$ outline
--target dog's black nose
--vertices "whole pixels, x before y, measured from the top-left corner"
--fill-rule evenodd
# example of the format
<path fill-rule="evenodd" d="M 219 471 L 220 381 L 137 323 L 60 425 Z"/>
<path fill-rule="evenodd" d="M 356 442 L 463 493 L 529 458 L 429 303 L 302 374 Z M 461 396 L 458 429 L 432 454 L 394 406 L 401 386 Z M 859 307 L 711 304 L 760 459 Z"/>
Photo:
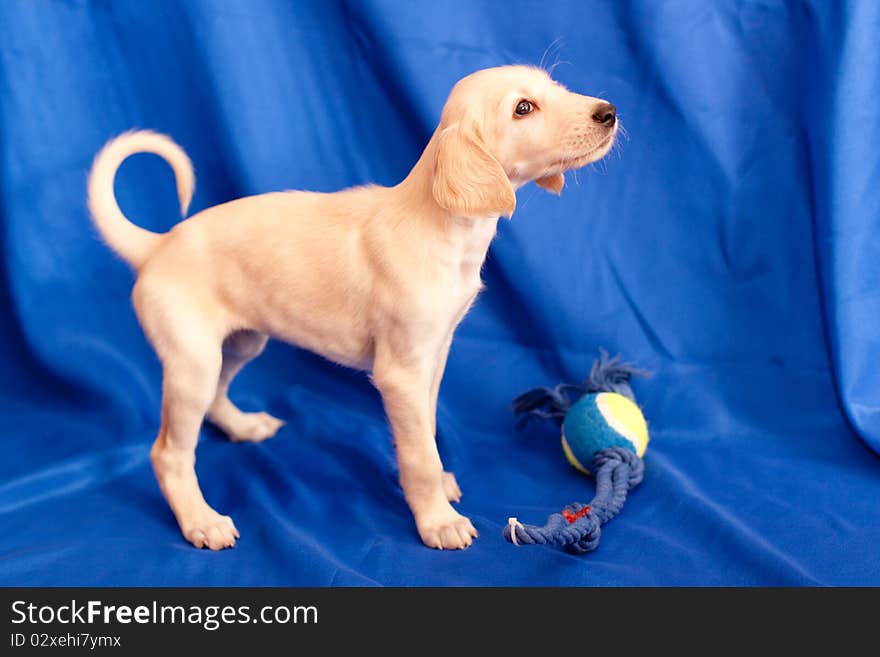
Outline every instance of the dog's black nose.
<path fill-rule="evenodd" d="M 616 119 L 616 107 L 610 103 L 602 103 L 595 108 L 592 118 L 597 123 L 611 127 Z"/>

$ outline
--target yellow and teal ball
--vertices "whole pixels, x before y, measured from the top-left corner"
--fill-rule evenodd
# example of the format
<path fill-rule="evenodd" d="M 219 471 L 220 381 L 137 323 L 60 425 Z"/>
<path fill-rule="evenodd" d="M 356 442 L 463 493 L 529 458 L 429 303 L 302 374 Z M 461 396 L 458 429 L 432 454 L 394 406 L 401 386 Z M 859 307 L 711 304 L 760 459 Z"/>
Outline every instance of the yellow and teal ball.
<path fill-rule="evenodd" d="M 641 411 L 635 403 L 623 395 L 611 392 L 603 392 L 582 396 L 566 413 L 562 427 L 562 446 L 566 456 L 571 465 L 589 475 L 588 468 L 597 452 L 610 447 L 621 447 L 631 450 L 641 458 L 646 450 L 649 438 L 647 424 Z"/>

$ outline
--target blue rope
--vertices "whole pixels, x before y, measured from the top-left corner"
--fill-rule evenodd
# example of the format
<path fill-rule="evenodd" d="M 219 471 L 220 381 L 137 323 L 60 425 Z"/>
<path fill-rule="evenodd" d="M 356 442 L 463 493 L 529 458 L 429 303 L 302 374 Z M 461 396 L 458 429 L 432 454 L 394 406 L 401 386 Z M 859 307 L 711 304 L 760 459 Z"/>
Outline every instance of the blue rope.
<path fill-rule="evenodd" d="M 618 447 L 610 447 L 595 454 L 590 470 L 594 473 L 596 481 L 596 495 L 588 505 L 575 502 L 568 506 L 560 513 L 552 514 L 544 526 L 524 525 L 512 520 L 503 530 L 504 539 L 517 544 L 539 544 L 556 545 L 578 554 L 594 550 L 599 544 L 602 526 L 619 513 L 625 502 L 629 490 L 641 483 L 644 472 L 644 464 L 641 458 L 629 449 Z"/>

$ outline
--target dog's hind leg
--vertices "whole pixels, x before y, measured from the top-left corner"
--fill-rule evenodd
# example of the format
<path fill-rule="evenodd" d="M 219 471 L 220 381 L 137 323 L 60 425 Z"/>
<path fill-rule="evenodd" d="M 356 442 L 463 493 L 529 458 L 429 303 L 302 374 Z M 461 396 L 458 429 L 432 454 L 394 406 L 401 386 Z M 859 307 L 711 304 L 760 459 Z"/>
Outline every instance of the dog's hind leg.
<path fill-rule="evenodd" d="M 234 442 L 260 442 L 273 436 L 285 422 L 264 412 L 245 413 L 234 405 L 228 397 L 228 388 L 232 379 L 249 361 L 257 357 L 264 349 L 268 339 L 266 335 L 255 331 L 237 331 L 226 338 L 223 344 L 223 361 L 215 396 L 207 413 L 207 419 L 218 427 Z"/>
<path fill-rule="evenodd" d="M 163 365 L 163 392 L 160 430 L 150 455 L 157 481 L 176 518 L 184 537 L 194 545 L 217 550 L 233 546 L 239 534 L 230 517 L 219 514 L 204 499 L 195 471 L 195 454 L 201 425 L 205 414 L 215 396 L 222 363 L 221 343 L 224 332 L 222 326 L 195 310 L 200 304 L 177 293 L 168 294 L 166 285 L 152 285 L 143 275 L 136 285 L 133 297 L 139 318 Z"/>

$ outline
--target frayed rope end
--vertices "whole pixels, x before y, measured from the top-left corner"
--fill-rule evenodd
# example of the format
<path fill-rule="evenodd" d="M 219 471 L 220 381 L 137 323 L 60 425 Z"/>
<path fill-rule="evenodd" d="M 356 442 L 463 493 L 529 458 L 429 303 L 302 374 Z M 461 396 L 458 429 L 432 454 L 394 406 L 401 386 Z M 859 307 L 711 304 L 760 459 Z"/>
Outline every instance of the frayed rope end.
<path fill-rule="evenodd" d="M 611 357 L 604 348 L 600 348 L 599 357 L 594 363 L 588 377 L 581 385 L 587 393 L 612 392 L 620 394 L 635 402 L 635 397 L 629 383 L 634 377 L 643 378 L 650 376 L 650 372 L 639 368 L 632 364 L 622 361 L 619 355 Z"/>
<path fill-rule="evenodd" d="M 600 348 L 599 357 L 594 363 L 587 379 L 580 384 L 560 384 L 554 387 L 540 387 L 529 390 L 516 397 L 512 403 L 512 412 L 519 417 L 517 424 L 521 428 L 531 419 L 550 420 L 561 426 L 566 414 L 573 404 L 583 396 L 587 394 L 603 392 L 613 392 L 623 395 L 635 403 L 635 396 L 629 384 L 633 377 L 644 378 L 650 376 L 650 372 L 641 369 L 632 364 L 623 362 L 620 356 L 610 357 L 605 348 Z"/>

